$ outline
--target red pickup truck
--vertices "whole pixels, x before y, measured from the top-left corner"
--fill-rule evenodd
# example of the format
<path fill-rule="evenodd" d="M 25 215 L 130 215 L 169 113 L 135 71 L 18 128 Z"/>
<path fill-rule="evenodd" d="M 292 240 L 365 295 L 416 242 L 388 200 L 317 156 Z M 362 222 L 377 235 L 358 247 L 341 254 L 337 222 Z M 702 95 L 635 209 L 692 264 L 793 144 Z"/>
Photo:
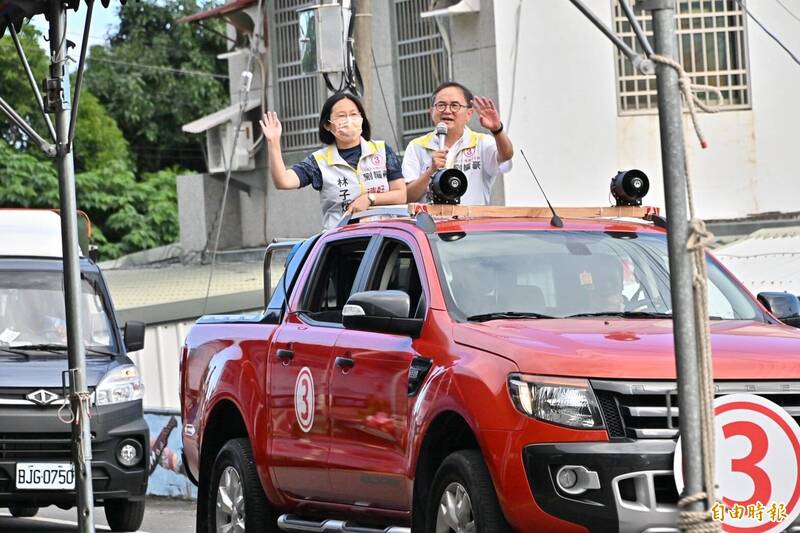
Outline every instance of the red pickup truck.
<path fill-rule="evenodd" d="M 188 334 L 180 365 L 185 465 L 198 486 L 198 531 L 402 533 L 573 531 L 676 531 L 678 496 L 672 470 L 678 423 L 666 234 L 662 224 L 644 220 L 641 207 L 562 211 L 563 228 L 550 225 L 550 214 L 533 209 L 447 208 L 431 213 L 359 220 L 296 244 L 261 316 L 206 316 Z M 787 316 L 798 312 L 789 295 L 766 294 L 757 301 L 714 258 L 709 258 L 709 303 L 715 375 L 719 394 L 744 391 L 763 395 L 800 416 L 800 331 L 781 323 L 769 308 Z"/>

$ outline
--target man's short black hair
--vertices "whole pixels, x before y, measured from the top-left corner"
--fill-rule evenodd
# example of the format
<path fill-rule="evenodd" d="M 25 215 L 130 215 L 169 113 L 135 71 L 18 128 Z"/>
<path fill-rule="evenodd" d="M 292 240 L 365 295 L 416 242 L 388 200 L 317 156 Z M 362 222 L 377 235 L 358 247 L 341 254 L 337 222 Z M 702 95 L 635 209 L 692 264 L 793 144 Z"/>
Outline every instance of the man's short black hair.
<path fill-rule="evenodd" d="M 457 82 L 449 81 L 441 84 L 436 88 L 432 94 L 432 104 L 435 103 L 437 94 L 444 89 L 452 87 L 459 88 L 462 92 L 466 101 L 467 106 L 472 107 L 473 94 L 470 90 L 463 85 Z"/>
<path fill-rule="evenodd" d="M 362 103 L 356 96 L 346 92 L 337 92 L 328 98 L 324 104 L 320 113 L 319 128 L 319 139 L 323 144 L 328 145 L 335 143 L 335 137 L 326 127 L 330 119 L 333 106 L 342 99 L 348 99 L 354 103 L 363 118 L 361 136 L 366 140 L 371 140 L 371 127 Z"/>

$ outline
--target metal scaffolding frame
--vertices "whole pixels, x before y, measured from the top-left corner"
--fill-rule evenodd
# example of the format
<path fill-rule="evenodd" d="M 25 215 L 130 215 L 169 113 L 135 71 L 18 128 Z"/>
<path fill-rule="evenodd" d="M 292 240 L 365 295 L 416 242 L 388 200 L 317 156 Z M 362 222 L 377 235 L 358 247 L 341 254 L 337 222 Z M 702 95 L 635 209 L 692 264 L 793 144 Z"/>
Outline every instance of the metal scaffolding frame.
<path fill-rule="evenodd" d="M 68 387 L 71 411 L 72 455 L 75 470 L 78 530 L 82 533 L 94 532 L 94 502 L 91 469 L 92 450 L 89 418 L 90 398 L 86 382 L 86 355 L 82 336 L 81 289 L 73 145 L 94 1 L 87 0 L 87 13 L 83 31 L 82 48 L 78 65 L 74 93 L 71 93 L 66 65 L 69 59 L 67 55 L 66 22 L 68 9 L 78 9 L 78 0 L 65 3 L 61 0 L 22 1 L 17 6 L 13 0 L 11 12 L 0 25 L 0 37 L 8 29 L 48 129 L 48 138 L 41 135 L 0 96 L 0 110 L 50 157 L 54 159 L 58 171 L 66 318 L 67 324 L 68 368 L 62 376 L 62 382 Z M 42 96 L 31 70 L 17 32 L 22 26 L 24 20 L 40 14 L 47 17 L 49 23 L 50 65 Z M 105 8 L 110 0 L 101 0 Z"/>

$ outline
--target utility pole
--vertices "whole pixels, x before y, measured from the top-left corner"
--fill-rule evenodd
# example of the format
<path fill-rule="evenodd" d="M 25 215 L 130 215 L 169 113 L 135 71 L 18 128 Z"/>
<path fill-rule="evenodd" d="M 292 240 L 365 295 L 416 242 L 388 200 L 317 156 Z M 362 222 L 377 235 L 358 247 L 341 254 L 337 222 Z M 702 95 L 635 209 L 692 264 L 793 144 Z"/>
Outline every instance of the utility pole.
<path fill-rule="evenodd" d="M 49 37 L 51 54 L 50 74 L 46 82 L 46 93 L 47 110 L 55 115 L 56 149 L 56 162 L 59 178 L 60 205 L 66 317 L 67 327 L 70 400 L 74 419 L 72 423 L 73 453 L 78 511 L 78 528 L 81 533 L 94 532 L 94 504 L 91 471 L 92 452 L 89 419 L 90 406 L 85 378 L 86 372 L 85 350 L 82 336 L 81 287 L 78 246 L 77 217 L 74 166 L 71 142 L 69 137 L 71 98 L 67 72 L 66 5 L 60 0 L 51 0 L 49 6 Z"/>
<path fill-rule="evenodd" d="M 687 248 L 689 236 L 689 218 L 687 196 L 686 158 L 682 120 L 681 94 L 677 71 L 669 66 L 657 63 L 656 71 L 663 174 L 668 228 L 667 232 L 673 314 L 673 334 L 676 358 L 677 384 L 680 407 L 679 426 L 681 438 L 684 484 L 684 496 L 704 492 L 700 389 L 693 292 L 693 260 Z M 675 19 L 675 0 L 640 0 L 639 4 L 646 10 L 652 12 L 655 47 L 655 54 L 678 61 Z M 703 511 L 703 502 L 698 502 L 689 507 L 687 511 Z M 711 485 L 715 480 L 704 480 Z"/>
<path fill-rule="evenodd" d="M 355 49 L 355 61 L 358 66 L 362 82 L 362 99 L 366 108 L 369 112 L 372 90 L 372 0 L 353 0 L 355 5 L 354 47 Z"/>
<path fill-rule="evenodd" d="M 706 312 L 694 308 L 693 284 L 694 260 L 688 249 L 690 231 L 687 188 L 686 161 L 683 127 L 682 98 L 678 73 L 673 67 L 652 59 L 654 54 L 679 63 L 675 19 L 676 0 L 638 0 L 638 5 L 652 14 L 655 49 L 650 45 L 627 0 L 618 0 L 646 56 L 639 54 L 625 43 L 580 0 L 570 0 L 590 21 L 602 31 L 633 64 L 636 70 L 645 75 L 651 75 L 656 64 L 657 88 L 661 149 L 668 231 L 667 232 L 678 396 L 680 405 L 679 425 L 683 466 L 684 492 L 681 497 L 697 495 L 705 491 L 706 486 L 713 486 L 715 480 L 705 480 L 703 451 L 700 382 L 700 372 L 695 314 Z M 704 511 L 703 501 L 687 505 L 686 511 Z"/>

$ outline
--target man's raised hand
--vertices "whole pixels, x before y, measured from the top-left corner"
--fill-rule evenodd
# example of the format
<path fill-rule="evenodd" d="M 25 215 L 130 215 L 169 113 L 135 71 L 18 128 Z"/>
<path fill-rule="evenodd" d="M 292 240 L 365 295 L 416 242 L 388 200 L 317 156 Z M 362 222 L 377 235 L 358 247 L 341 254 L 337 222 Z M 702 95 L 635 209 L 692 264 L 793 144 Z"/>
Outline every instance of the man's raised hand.
<path fill-rule="evenodd" d="M 498 112 L 493 101 L 488 97 L 475 96 L 472 101 L 474 109 L 478 112 L 480 124 L 489 131 L 495 131 L 501 128 L 502 123 Z"/>

